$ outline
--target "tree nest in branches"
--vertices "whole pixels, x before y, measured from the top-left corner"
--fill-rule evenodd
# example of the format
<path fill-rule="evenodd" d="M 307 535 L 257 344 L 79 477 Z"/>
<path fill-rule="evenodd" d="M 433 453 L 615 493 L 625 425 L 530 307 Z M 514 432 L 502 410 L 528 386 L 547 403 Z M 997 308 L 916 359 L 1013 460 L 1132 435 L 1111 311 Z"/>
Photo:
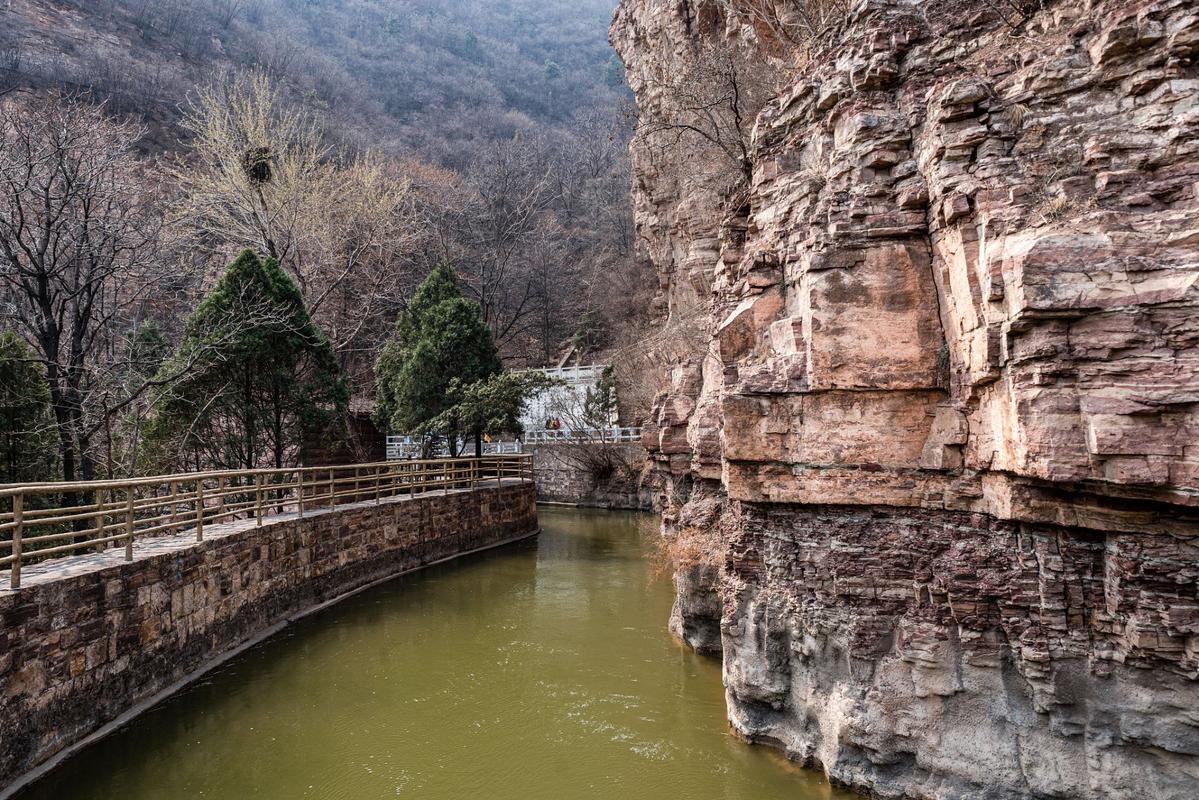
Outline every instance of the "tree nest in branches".
<path fill-rule="evenodd" d="M 249 147 L 242 155 L 241 161 L 243 171 L 253 183 L 260 185 L 268 183 L 272 176 L 272 152 L 270 147 L 266 146 Z"/>

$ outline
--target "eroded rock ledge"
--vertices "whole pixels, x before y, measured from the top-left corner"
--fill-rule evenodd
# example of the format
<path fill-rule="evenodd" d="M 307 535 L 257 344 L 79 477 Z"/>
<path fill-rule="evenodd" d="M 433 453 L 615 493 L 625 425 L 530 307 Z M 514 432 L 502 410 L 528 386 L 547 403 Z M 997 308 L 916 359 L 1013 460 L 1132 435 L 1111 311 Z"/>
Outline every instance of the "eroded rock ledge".
<path fill-rule="evenodd" d="M 663 120 L 719 51 L 747 82 L 769 82 L 748 138 L 747 180 L 705 178 L 704 166 L 720 162 L 708 144 L 646 128 L 634 143 L 636 216 L 645 253 L 660 273 L 658 310 L 669 325 L 695 317 L 710 345 L 679 357 L 645 438 L 668 485 L 665 536 L 718 530 L 725 546 L 721 560 L 680 569 L 673 629 L 696 647 L 723 652 L 730 718 L 738 732 L 824 768 L 834 779 L 888 798 L 1190 798 L 1199 796 L 1199 58 L 1199 7 L 1188 0 L 1049 2 L 1026 19 L 995 10 L 1034 5 L 980 0 L 865 0 L 814 41 L 798 43 L 761 21 L 796 4 L 768 0 L 623 0 L 611 29 L 646 121 Z"/>

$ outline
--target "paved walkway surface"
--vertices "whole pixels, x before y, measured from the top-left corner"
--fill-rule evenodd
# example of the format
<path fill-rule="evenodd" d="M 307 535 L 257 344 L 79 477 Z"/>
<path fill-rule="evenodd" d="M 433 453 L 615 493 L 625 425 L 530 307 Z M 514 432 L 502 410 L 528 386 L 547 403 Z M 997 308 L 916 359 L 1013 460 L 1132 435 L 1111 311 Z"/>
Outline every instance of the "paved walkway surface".
<path fill-rule="evenodd" d="M 197 546 L 194 528 L 187 528 L 175 534 L 140 537 L 135 539 L 132 562 L 125 562 L 123 543 L 103 551 L 64 556 L 21 566 L 21 588 L 50 583 L 61 579 L 75 577 L 126 563 L 131 563 Z M 400 503 L 432 496 L 470 492 L 472 488 L 452 488 L 447 492 L 439 489 L 412 495 L 400 495 L 339 505 L 335 508 L 318 508 L 305 510 L 305 519 L 353 509 L 385 504 Z M 254 518 L 220 523 L 210 523 L 204 525 L 204 542 L 217 540 L 257 527 Z M 300 518 L 295 511 L 271 515 L 262 520 L 263 527 Z M 1 570 L 0 575 L 0 596 L 18 593 L 10 588 L 10 570 Z M 497 481 L 492 479 L 478 484 L 475 489 L 497 488 Z M 526 481 L 514 478 L 504 478 L 502 486 L 518 485 Z"/>

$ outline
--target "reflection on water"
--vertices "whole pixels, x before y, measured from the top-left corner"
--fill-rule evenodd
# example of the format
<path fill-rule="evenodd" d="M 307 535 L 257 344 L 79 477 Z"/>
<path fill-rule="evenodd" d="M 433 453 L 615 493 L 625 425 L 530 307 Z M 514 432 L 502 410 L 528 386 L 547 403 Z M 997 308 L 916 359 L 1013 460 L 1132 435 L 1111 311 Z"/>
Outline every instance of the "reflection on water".
<path fill-rule="evenodd" d="M 718 662 L 696 656 L 674 643 L 664 628 L 672 598 L 668 581 L 650 582 L 646 557 L 655 522 L 643 515 L 541 509 L 541 537 L 399 578 L 309 617 L 223 666 L 121 731 L 79 754 L 21 796 L 21 800 L 317 798 L 360 800 L 401 797 L 569 800 L 573 798 L 689 798 L 825 800 L 842 796 L 815 773 L 792 768 L 766 749 L 749 747 L 727 734 Z"/>

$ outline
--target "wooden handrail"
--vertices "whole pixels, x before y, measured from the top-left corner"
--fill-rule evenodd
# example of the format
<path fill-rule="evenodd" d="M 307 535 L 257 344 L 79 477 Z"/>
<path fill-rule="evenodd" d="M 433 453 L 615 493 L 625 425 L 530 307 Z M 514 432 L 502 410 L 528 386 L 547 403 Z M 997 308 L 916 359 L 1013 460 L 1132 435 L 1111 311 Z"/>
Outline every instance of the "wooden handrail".
<path fill-rule="evenodd" d="M 332 466 L 210 471 L 91 482 L 50 482 L 0 486 L 0 516 L 0 565 L 8 566 L 10 588 L 20 589 L 22 565 L 59 555 L 123 545 L 127 562 L 133 559 L 134 543 L 139 536 L 193 534 L 196 541 L 203 541 L 207 526 L 244 517 L 261 525 L 266 517 L 295 513 L 297 517 L 347 503 L 372 501 L 377 504 L 387 497 L 410 496 L 424 490 L 471 488 L 512 478 L 533 482 L 533 462 L 531 454 L 494 454 L 486 456 L 377 462 Z M 62 503 L 68 493 L 77 496 L 71 505 Z"/>
<path fill-rule="evenodd" d="M 406 465 L 442 464 L 446 462 L 465 462 L 473 460 L 474 456 L 461 456 L 454 458 L 415 459 L 394 460 L 330 466 L 278 468 L 259 468 L 247 470 L 229 470 L 171 474 L 138 478 L 101 480 L 81 482 L 36 482 L 24 484 L 0 484 L 0 498 L 17 494 L 27 490 L 47 490 L 56 492 L 77 491 L 88 491 L 103 488 L 119 488 L 127 486 L 164 485 L 173 480 L 190 482 L 199 479 L 208 480 L 220 477 L 253 476 L 257 474 L 294 474 L 298 472 L 313 474 L 323 471 L 378 467 L 402 463 Z M 531 454 L 513 453 L 509 454 L 489 454 L 482 456 L 480 460 L 499 459 L 529 459 Z"/>

